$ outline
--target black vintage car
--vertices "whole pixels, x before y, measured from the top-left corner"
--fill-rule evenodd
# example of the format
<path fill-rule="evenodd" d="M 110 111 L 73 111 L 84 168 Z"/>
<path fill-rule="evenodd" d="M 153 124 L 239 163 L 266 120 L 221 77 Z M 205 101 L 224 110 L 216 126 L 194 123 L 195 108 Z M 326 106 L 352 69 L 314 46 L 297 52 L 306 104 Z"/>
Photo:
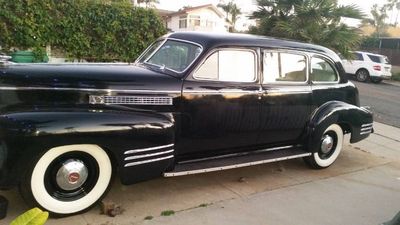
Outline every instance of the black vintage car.
<path fill-rule="evenodd" d="M 344 71 L 339 58 L 333 51 L 320 46 L 270 38 L 246 35 L 218 34 L 188 32 L 169 34 L 159 39 L 147 49 L 133 65 L 98 64 L 86 65 L 3 65 L 0 70 L 0 185 L 4 189 L 19 185 L 23 198 L 55 214 L 67 215 L 79 212 L 90 207 L 104 195 L 114 174 L 118 175 L 124 185 L 162 176 L 168 177 L 227 169 L 302 157 L 311 168 L 326 168 L 336 160 L 342 148 L 344 134 L 350 134 L 352 144 L 369 136 L 373 129 L 372 113 L 359 105 L 358 92 L 355 86 L 345 78 Z"/>

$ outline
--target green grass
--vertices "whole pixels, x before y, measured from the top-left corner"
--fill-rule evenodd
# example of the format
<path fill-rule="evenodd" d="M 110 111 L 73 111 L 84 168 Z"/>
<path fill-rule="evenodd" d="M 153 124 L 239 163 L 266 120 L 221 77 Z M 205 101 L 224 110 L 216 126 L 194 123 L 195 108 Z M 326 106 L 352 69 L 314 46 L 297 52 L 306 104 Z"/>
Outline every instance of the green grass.
<path fill-rule="evenodd" d="M 396 73 L 392 75 L 392 80 L 400 81 L 400 73 Z"/>
<path fill-rule="evenodd" d="M 173 210 L 166 210 L 162 212 L 161 211 L 161 216 L 170 216 L 175 214 L 175 211 Z"/>

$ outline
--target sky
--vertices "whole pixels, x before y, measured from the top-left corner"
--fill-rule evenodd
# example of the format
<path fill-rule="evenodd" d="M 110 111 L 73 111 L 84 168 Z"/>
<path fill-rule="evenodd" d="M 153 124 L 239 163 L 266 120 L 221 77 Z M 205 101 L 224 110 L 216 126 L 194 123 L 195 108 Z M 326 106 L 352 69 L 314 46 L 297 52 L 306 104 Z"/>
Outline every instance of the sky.
<path fill-rule="evenodd" d="M 176 11 L 184 6 L 197 6 L 211 3 L 216 5 L 221 1 L 229 2 L 229 0 L 159 0 L 160 3 L 158 7 L 164 9 Z M 339 4 L 346 5 L 355 4 L 359 6 L 364 12 L 369 14 L 369 12 L 373 4 L 382 5 L 386 3 L 386 0 L 339 0 Z M 256 10 L 255 0 L 234 0 L 236 3 L 242 10 L 244 12 L 250 11 L 255 8 Z"/>
<path fill-rule="evenodd" d="M 159 0 L 160 3 L 157 6 L 157 8 L 169 10 L 173 11 L 177 11 L 181 8 L 185 6 L 196 6 L 208 4 L 212 4 L 216 5 L 220 2 L 224 2 L 226 3 L 231 0 Z M 246 15 L 257 9 L 256 0 L 232 0 L 237 4 L 241 10 L 243 14 L 239 19 L 237 23 L 236 29 L 241 30 L 246 30 L 248 25 L 254 24 L 250 21 L 249 21 Z M 365 14 L 370 15 L 370 11 L 373 5 L 377 4 L 380 6 L 384 5 L 388 0 L 338 0 L 339 4 L 344 5 L 349 5 L 353 4 L 358 5 L 360 9 L 364 11 Z M 357 26 L 360 22 L 360 21 L 352 19 L 345 19 L 344 22 L 349 25 L 353 26 Z"/>

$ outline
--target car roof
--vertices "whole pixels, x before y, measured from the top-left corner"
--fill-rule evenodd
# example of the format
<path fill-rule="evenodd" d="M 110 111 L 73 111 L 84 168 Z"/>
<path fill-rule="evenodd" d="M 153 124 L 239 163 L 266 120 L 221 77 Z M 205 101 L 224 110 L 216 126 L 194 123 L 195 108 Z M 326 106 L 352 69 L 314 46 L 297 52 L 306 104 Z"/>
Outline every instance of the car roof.
<path fill-rule="evenodd" d="M 318 45 L 282 39 L 275 38 L 255 35 L 245 34 L 222 33 L 200 32 L 173 32 L 175 33 L 170 33 L 164 36 L 164 38 L 171 38 L 184 40 L 196 43 L 202 45 L 204 49 L 210 49 L 219 47 L 230 46 L 243 46 L 254 47 L 277 48 L 297 50 L 305 50 L 313 52 L 325 54 L 335 61 L 340 61 L 340 59 L 335 52 L 325 47 Z"/>
<path fill-rule="evenodd" d="M 361 51 L 353 51 L 356 53 L 360 53 L 372 55 L 376 56 L 387 57 L 387 56 L 374 53 Z"/>

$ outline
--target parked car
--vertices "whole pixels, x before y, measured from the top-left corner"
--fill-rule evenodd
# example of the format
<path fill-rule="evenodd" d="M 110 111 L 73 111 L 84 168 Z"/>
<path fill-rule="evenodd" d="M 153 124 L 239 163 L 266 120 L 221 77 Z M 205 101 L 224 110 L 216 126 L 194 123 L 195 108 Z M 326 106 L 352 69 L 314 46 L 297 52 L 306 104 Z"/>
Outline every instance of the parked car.
<path fill-rule="evenodd" d="M 365 82 L 370 81 L 374 83 L 380 83 L 384 79 L 391 79 L 392 74 L 391 73 L 391 64 L 386 56 L 377 54 L 359 51 L 355 51 L 357 52 L 353 52 L 355 58 L 350 60 L 343 59 L 342 62 L 345 72 L 348 74 L 354 75 L 357 80 L 361 82 Z"/>
<path fill-rule="evenodd" d="M 367 138 L 373 130 L 373 119 L 371 111 L 359 105 L 358 91 L 354 85 L 346 79 L 339 57 L 329 49 L 315 45 L 255 36 L 234 34 L 213 34 L 190 32 L 178 33 L 162 36 L 144 52 L 133 65 L 12 65 L 0 68 L 0 185 L 3 189 L 19 185 L 23 198 L 54 214 L 65 215 L 73 214 L 89 208 L 105 194 L 113 175 L 117 173 L 123 184 L 130 184 L 160 176 L 169 177 L 215 171 L 297 158 L 303 158 L 308 165 L 317 169 L 326 168 L 334 163 L 342 149 L 344 134 L 349 134 L 351 144 Z"/>

